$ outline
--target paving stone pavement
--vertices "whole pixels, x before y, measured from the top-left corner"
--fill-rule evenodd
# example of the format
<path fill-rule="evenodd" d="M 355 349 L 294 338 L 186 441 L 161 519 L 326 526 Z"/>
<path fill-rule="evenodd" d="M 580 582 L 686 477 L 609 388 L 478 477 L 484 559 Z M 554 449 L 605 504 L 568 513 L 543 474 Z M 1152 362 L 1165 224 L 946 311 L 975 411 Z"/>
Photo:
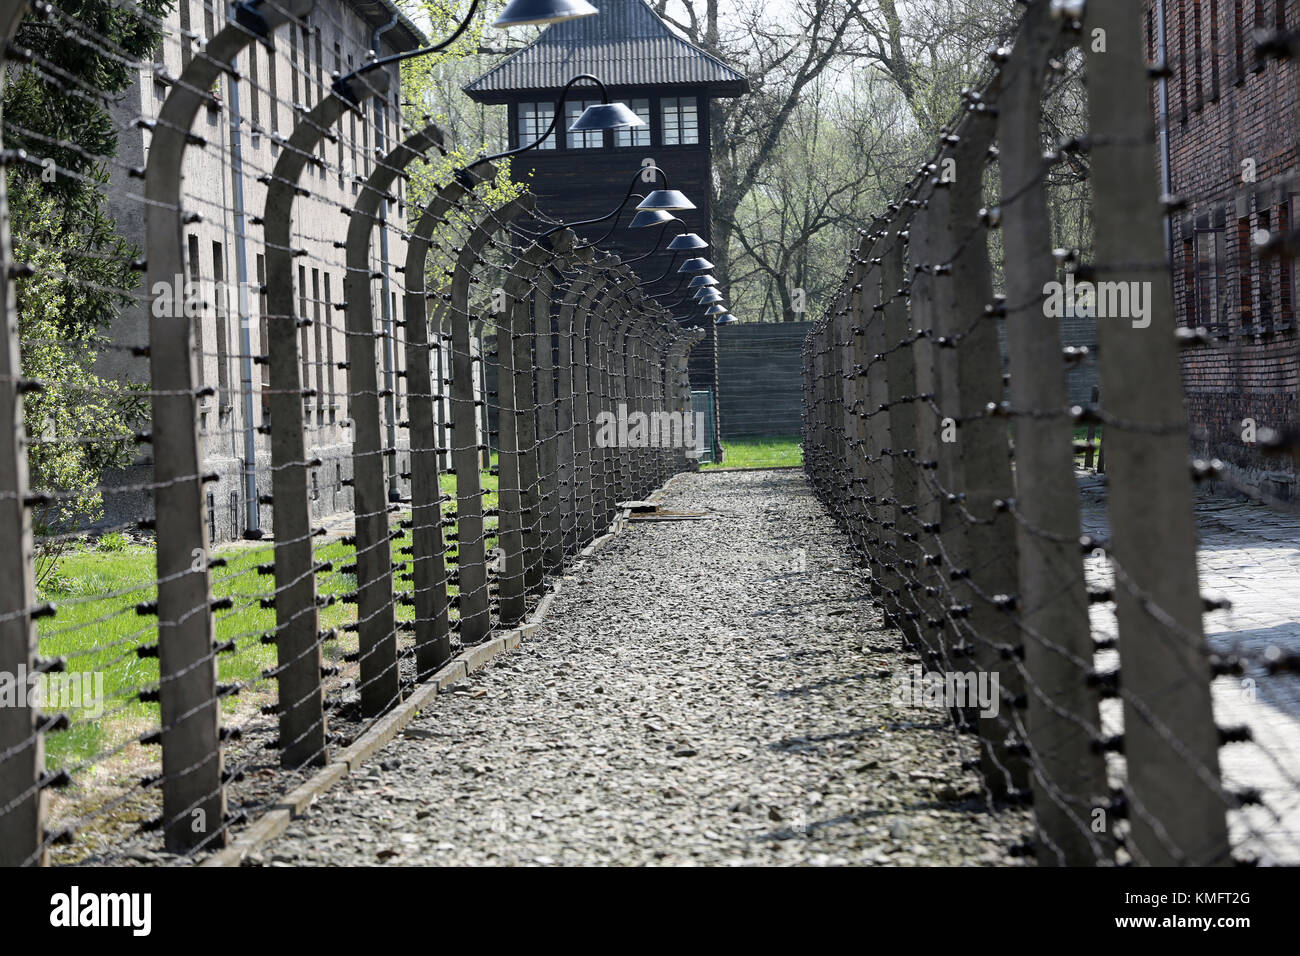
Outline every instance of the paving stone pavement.
<path fill-rule="evenodd" d="M 1210 648 L 1219 653 L 1259 653 L 1271 645 L 1300 651 L 1300 517 L 1234 497 L 1203 493 L 1195 502 L 1199 540 L 1198 563 L 1202 592 L 1228 598 L 1232 607 L 1205 615 L 1205 629 Z M 1293 675 L 1270 676 L 1257 662 L 1242 677 L 1222 676 L 1211 684 L 1216 722 L 1220 727 L 1246 725 L 1252 730 L 1253 741 L 1229 744 L 1220 750 L 1222 779 L 1228 790 L 1258 789 L 1265 805 L 1229 814 L 1231 841 L 1238 856 L 1279 863 L 1300 864 L 1300 677 Z M 1108 537 L 1104 480 L 1091 475 L 1081 480 L 1084 532 Z M 1114 635 L 1116 627 L 1112 605 L 1094 605 L 1091 610 L 1094 635 Z M 1104 559 L 1095 557 L 1086 562 L 1090 585 L 1110 588 L 1114 579 Z M 1109 732 L 1118 732 L 1122 726 L 1119 701 L 1103 703 L 1103 718 Z M 1118 662 L 1113 651 L 1098 657 L 1099 668 L 1108 669 Z"/>
<path fill-rule="evenodd" d="M 919 661 L 903 649 L 897 632 L 882 630 L 861 572 L 799 471 L 680 475 L 663 494 L 665 509 L 709 511 L 706 520 L 634 523 L 600 552 L 569 570 L 541 631 L 437 701 L 365 767 L 339 784 L 280 838 L 249 857 L 252 865 L 376 864 L 1017 864 L 1012 848 L 1027 838 L 1028 818 L 1023 810 L 986 811 L 977 776 L 960 765 L 973 756 L 970 738 L 955 735 L 944 713 L 891 703 L 892 678 Z"/>

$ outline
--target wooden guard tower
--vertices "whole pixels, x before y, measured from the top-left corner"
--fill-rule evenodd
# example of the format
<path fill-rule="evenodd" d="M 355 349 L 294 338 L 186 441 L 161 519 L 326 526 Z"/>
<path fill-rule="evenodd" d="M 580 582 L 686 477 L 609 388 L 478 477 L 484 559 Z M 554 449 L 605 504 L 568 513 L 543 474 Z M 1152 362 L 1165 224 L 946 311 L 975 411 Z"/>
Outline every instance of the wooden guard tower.
<path fill-rule="evenodd" d="M 597 75 L 607 86 L 611 100 L 625 102 L 648 125 L 637 129 L 578 134 L 564 132 L 588 105 L 600 102 L 599 90 L 591 83 L 573 85 L 555 131 L 542 146 L 513 158 L 513 174 L 517 181 L 529 183 L 545 213 L 566 222 L 597 218 L 613 210 L 630 191 L 638 195 L 663 186 L 663 179 L 647 183 L 637 176 L 647 162 L 665 170 L 672 188 L 682 190 L 698 208 L 675 213 L 686 225 L 669 224 L 659 244 L 663 246 L 681 227 L 713 243 L 710 105 L 715 98 L 739 96 L 749 90 L 748 79 L 715 57 L 673 33 L 643 0 L 596 0 L 598 15 L 551 25 L 536 40 L 463 88 L 478 103 L 507 105 L 511 148 L 533 142 L 551 123 L 562 88 L 574 75 Z M 644 255 L 661 237 L 661 226 L 629 230 L 637 199 L 632 199 L 617 220 L 576 229 L 582 238 L 595 241 L 615 229 L 600 245 L 626 259 Z M 697 305 L 672 310 L 688 324 L 709 324 L 710 336 L 692 351 L 690 367 L 692 390 L 709 390 L 716 410 L 717 378 L 716 331 Z M 632 265 L 639 275 L 650 280 L 670 270 L 666 278 L 646 289 L 651 294 L 666 293 L 679 285 L 678 267 L 689 255 L 711 256 L 712 248 L 681 254 L 671 263 L 672 253 L 659 252 Z M 715 455 L 718 417 L 714 413 Z M 680 296 L 660 299 L 667 305 Z"/>

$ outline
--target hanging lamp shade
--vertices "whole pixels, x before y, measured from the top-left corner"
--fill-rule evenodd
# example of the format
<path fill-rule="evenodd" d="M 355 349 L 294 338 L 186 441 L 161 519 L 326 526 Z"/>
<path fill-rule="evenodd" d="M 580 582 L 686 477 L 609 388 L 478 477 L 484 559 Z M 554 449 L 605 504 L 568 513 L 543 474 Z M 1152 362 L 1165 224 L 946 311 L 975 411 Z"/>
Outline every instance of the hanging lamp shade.
<path fill-rule="evenodd" d="M 651 191 L 642 202 L 638 204 L 638 209 L 688 210 L 697 208 L 684 194 L 677 190 L 669 189 Z"/>
<path fill-rule="evenodd" d="M 723 301 L 724 296 L 710 289 L 710 292 L 697 295 L 695 298 L 697 302 L 703 305 L 709 305 Z"/>
<path fill-rule="evenodd" d="M 737 322 L 736 318 L 732 314 L 724 312 L 716 317 L 715 324 L 718 325 L 727 325 Z"/>
<path fill-rule="evenodd" d="M 668 250 L 673 251 L 679 251 L 700 249 L 708 247 L 708 243 L 695 233 L 685 233 L 675 237 L 667 246 Z"/>
<path fill-rule="evenodd" d="M 512 0 L 493 23 L 493 27 L 500 27 L 535 24 L 541 25 L 589 16 L 599 13 L 598 9 L 584 0 Z"/>
<path fill-rule="evenodd" d="M 703 272 L 711 270 L 715 268 L 714 264 L 703 258 L 691 258 L 684 262 L 678 269 L 678 273 L 688 273 Z"/>
<path fill-rule="evenodd" d="M 676 219 L 671 213 L 661 210 L 640 210 L 636 214 L 627 228 L 643 228 L 658 225 Z"/>
<path fill-rule="evenodd" d="M 688 289 L 696 289 L 701 287 L 718 285 L 718 280 L 711 275 L 703 274 L 692 277 L 687 286 Z"/>
<path fill-rule="evenodd" d="M 622 102 L 597 104 L 587 107 L 574 123 L 568 127 L 568 132 L 600 131 L 645 126 L 645 122 Z M 672 208 L 670 207 L 652 207 L 656 208 Z"/>
<path fill-rule="evenodd" d="M 719 316 L 729 314 L 729 311 L 726 307 L 719 304 L 715 304 L 709 306 L 705 311 L 705 316 Z"/>

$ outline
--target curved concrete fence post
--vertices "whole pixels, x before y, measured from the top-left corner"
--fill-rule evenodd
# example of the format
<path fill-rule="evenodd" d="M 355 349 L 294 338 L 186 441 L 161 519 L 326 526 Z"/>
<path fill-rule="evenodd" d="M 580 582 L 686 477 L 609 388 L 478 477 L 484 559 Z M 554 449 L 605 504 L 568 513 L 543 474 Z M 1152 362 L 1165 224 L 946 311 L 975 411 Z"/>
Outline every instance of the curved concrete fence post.
<path fill-rule="evenodd" d="M 426 261 L 433 235 L 468 192 L 468 187 L 456 178 L 439 189 L 425 208 L 408 239 L 405 273 L 406 360 L 408 373 L 408 436 L 410 445 L 413 568 L 412 573 L 415 614 L 415 648 L 417 680 L 427 679 L 451 658 L 447 565 L 442 527 L 442 494 L 439 482 L 441 443 L 436 424 L 444 390 L 442 371 L 441 307 L 436 310 L 431 335 L 425 276 Z M 482 181 L 472 168 L 468 174 L 473 185 Z M 429 357 L 432 350 L 440 357 L 435 368 Z"/>
<path fill-rule="evenodd" d="M 392 393 L 380 389 L 376 363 L 376 333 L 371 292 L 370 249 L 381 203 L 396 199 L 388 193 L 395 178 L 411 163 L 432 149 L 443 147 L 444 133 L 437 125 L 428 125 L 403 141 L 380 160 L 362 186 L 360 195 L 350 214 L 346 242 L 345 310 L 349 392 L 353 430 L 353 464 L 355 535 L 361 711 L 365 718 L 379 715 L 401 700 L 389 519 L 390 506 L 385 475 L 385 458 L 396 460 L 397 449 L 384 447 L 381 401 Z M 368 80 L 371 74 L 363 74 L 358 81 Z"/>
<path fill-rule="evenodd" d="M 595 421 L 600 409 L 600 394 L 599 358 L 595 344 L 599 324 L 596 302 L 604 298 L 611 281 L 606 272 L 594 270 L 585 286 L 570 289 L 575 302 L 564 307 L 572 313 L 575 348 L 574 429 L 575 461 L 574 499 L 576 512 L 576 524 L 573 551 L 580 551 L 595 538 L 597 529 L 595 486 L 600 449 L 595 444 Z"/>
<path fill-rule="evenodd" d="M 185 213 L 182 207 L 182 172 L 188 145 L 207 145 L 191 131 L 200 107 L 213 102 L 212 89 L 222 75 L 235 70 L 236 58 L 247 46 L 312 9 L 311 0 L 292 0 L 284 4 L 256 3 L 234 8 L 236 19 L 222 28 L 187 65 L 154 120 L 145 171 L 147 286 L 151 298 L 149 320 L 158 594 L 157 598 L 162 760 L 163 824 L 165 844 L 171 853 L 224 846 L 225 801 L 219 733 L 220 718 L 210 580 L 202 450 L 197 421 L 197 401 L 201 386 L 196 360 L 193 322 L 174 294 L 154 296 L 154 290 L 173 290 L 184 283 Z"/>
<path fill-rule="evenodd" d="M 538 476 L 537 495 L 540 550 L 538 570 L 541 575 L 558 571 L 564 564 L 561 544 L 560 460 L 558 452 L 559 437 L 558 418 L 560 364 L 556 355 L 564 349 L 555 342 L 555 267 L 547 267 L 539 272 L 534 296 L 534 349 L 537 383 L 537 460 Z"/>
<path fill-rule="evenodd" d="M 609 446 L 607 421 L 611 414 L 610 405 L 609 359 L 610 355 L 608 316 L 611 301 L 618 295 L 623 273 L 615 256 L 605 262 L 606 279 L 598 295 L 594 296 L 587 320 L 587 344 L 589 367 L 590 505 L 591 539 L 604 532 L 608 522 L 606 483 L 613 451 Z"/>
<path fill-rule="evenodd" d="M 475 364 L 484 358 L 473 354 L 475 337 L 469 305 L 469 293 L 474 267 L 480 260 L 480 254 L 496 232 L 522 214 L 534 210 L 535 198 L 526 194 L 493 211 L 488 211 L 478 222 L 460 249 L 453 272 L 449 305 L 452 355 L 451 394 L 453 472 L 456 476 L 458 573 L 459 593 L 454 603 L 459 609 L 458 628 L 463 645 L 481 642 L 491 630 L 478 427 Z M 504 344 L 498 341 L 498 361 Z"/>
<path fill-rule="evenodd" d="M 620 503 L 629 499 L 630 480 L 633 456 L 633 449 L 629 447 L 630 436 L 626 427 L 627 417 L 633 409 L 633 382 L 631 357 L 635 351 L 633 330 L 637 317 L 631 298 L 634 286 L 630 284 L 614 302 L 615 314 L 611 338 L 613 402 L 620 433 L 616 448 L 610 506 L 611 520 L 617 515 Z"/>
<path fill-rule="evenodd" d="M 1019 553 L 1019 597 L 1025 677 L 1042 692 L 1027 695 L 1024 732 L 1037 756 L 1031 776 L 1038 862 L 1043 865 L 1091 865 L 1115 857 L 1110 832 L 1093 833 L 1093 808 L 1110 805 L 1104 755 L 1094 742 L 1103 739 L 1096 688 L 1089 687 L 1078 661 L 1091 661 L 1094 653 L 1081 548 L 1073 544 L 1081 532 L 1081 511 L 1075 474 L 1072 417 L 1060 416 L 1019 416 L 1013 421 L 1017 470 L 1016 507 L 1025 520 L 1016 524 Z M 1070 407 L 1060 325 L 1046 320 L 1039 304 L 1044 289 L 1056 276 L 1048 198 L 1042 176 L 1041 140 L 1033 133 L 1040 123 L 1048 64 L 1063 42 L 1061 22 L 1050 17 L 1045 2 L 1027 7 L 1003 74 L 998 104 L 999 164 L 1003 194 L 1017 198 L 1001 207 L 1007 301 L 1033 306 L 1006 310 L 1006 345 L 1013 407 L 1066 410 Z"/>
<path fill-rule="evenodd" d="M 537 508 L 536 486 L 538 478 L 534 393 L 533 318 L 530 314 L 534 298 L 532 291 L 541 272 L 556 256 L 565 254 L 575 238 L 571 230 L 563 230 L 546 242 L 532 242 L 512 266 L 504 287 L 507 313 L 498 331 L 498 421 L 499 503 L 498 544 L 503 556 L 503 569 L 498 580 L 500 626 L 511 627 L 523 619 L 527 609 L 526 596 L 531 590 L 531 565 L 536 564 L 540 576 L 540 549 L 536 546 Z"/>
<path fill-rule="evenodd" d="M 276 642 L 277 646 L 281 764 L 288 768 L 327 761 L 320 644 L 329 634 L 320 633 L 313 542 L 324 530 L 312 528 L 308 482 L 311 468 L 320 466 L 320 458 L 308 459 L 302 401 L 311 394 L 301 376 L 299 322 L 307 319 L 296 315 L 293 258 L 306 252 L 292 247 L 292 214 L 297 195 L 310 195 L 298 184 L 305 167 L 316 160 L 316 148 L 352 104 L 332 92 L 296 123 L 269 177 L 263 217 L 267 295 L 272 467 L 272 501 L 274 508 Z M 386 94 L 391 74 L 378 72 L 363 76 L 365 97 Z"/>
<path fill-rule="evenodd" d="M 576 382 L 585 382 L 584 368 L 585 354 L 579 356 L 579 337 L 574 325 L 574 313 L 578 298 L 589 285 L 591 277 L 589 269 L 593 256 L 590 246 L 570 255 L 568 263 L 570 275 L 563 277 L 563 298 L 559 300 L 556 315 L 558 353 L 556 383 L 557 392 L 556 413 L 558 474 L 557 479 L 559 518 L 559 546 L 561 550 L 561 563 L 572 553 L 578 523 L 577 498 L 578 451 L 575 412 L 578 401 Z"/>
<path fill-rule="evenodd" d="M 626 266 L 618 265 L 616 269 L 617 279 L 600 305 L 599 333 L 595 342 L 601 362 L 601 386 L 602 420 L 597 423 L 596 436 L 605 436 L 600 449 L 601 468 L 598 494 L 597 529 L 609 527 L 615 516 L 622 451 L 618 433 L 618 407 L 623 395 L 622 384 L 621 328 L 626 316 L 628 292 L 636 283 Z"/>
<path fill-rule="evenodd" d="M 1152 111 L 1145 108 L 1150 89 L 1142 41 L 1142 8 L 1126 0 L 1088 0 L 1083 20 L 1085 37 L 1102 30 L 1109 43 L 1103 54 L 1096 44 L 1082 43 L 1088 73 L 1091 176 L 1095 228 L 1096 282 L 1148 289 L 1148 314 L 1141 323 L 1113 318 L 1097 322 L 1100 388 L 1108 417 L 1105 439 L 1112 559 L 1119 583 L 1115 590 L 1128 774 L 1125 784 L 1134 860 L 1151 866 L 1232 864 L 1225 812 L 1237 799 L 1223 792 L 1219 766 L 1220 734 L 1214 720 L 1199 587 L 1187 417 L 1184 408 L 1171 281 L 1164 244 Z M 1186 676 L 1173 693 L 1171 675 Z"/>

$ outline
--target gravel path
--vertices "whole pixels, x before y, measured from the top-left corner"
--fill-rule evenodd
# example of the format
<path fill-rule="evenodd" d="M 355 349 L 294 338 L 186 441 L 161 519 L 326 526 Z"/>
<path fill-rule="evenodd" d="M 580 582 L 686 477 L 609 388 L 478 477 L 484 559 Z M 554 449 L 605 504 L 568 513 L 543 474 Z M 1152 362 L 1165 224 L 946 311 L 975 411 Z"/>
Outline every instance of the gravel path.
<path fill-rule="evenodd" d="M 902 648 L 896 632 L 884 630 L 839 535 L 798 471 L 680 475 L 663 494 L 665 509 L 710 511 L 707 520 L 634 523 L 598 554 L 570 570 L 541 631 L 439 700 L 361 771 L 345 779 L 284 835 L 249 858 L 252 864 L 898 864 L 1017 863 L 1010 851 L 1028 832 L 1024 812 L 986 813 L 975 773 L 960 768 L 972 747 L 953 733 L 944 713 L 891 704 L 891 678 L 919 661 Z"/>

